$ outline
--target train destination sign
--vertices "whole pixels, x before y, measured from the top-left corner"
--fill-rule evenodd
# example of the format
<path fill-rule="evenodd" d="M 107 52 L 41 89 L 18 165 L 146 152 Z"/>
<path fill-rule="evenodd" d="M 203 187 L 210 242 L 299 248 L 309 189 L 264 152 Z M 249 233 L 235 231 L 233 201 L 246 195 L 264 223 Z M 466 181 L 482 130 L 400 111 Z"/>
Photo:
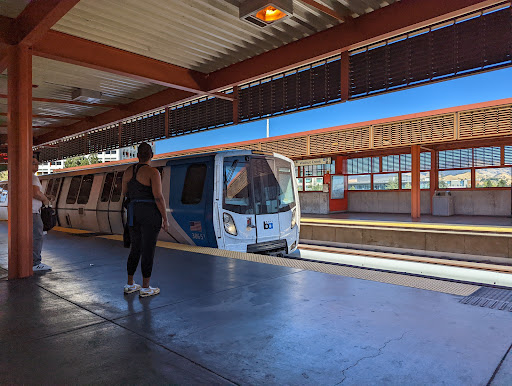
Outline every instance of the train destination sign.
<path fill-rule="evenodd" d="M 331 157 L 327 157 L 323 158 L 312 159 L 302 160 L 295 160 L 294 162 L 295 166 L 305 166 L 316 165 L 331 164 Z"/>
<path fill-rule="evenodd" d="M 7 164 L 8 162 L 8 154 L 6 153 L 0 153 L 0 164 Z"/>

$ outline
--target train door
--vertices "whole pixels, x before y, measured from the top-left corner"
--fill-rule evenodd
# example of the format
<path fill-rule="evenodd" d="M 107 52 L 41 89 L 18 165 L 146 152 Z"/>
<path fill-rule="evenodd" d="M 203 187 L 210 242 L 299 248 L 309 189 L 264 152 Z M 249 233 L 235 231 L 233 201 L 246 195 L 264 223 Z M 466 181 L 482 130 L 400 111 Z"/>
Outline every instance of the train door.
<path fill-rule="evenodd" d="M 250 171 L 251 167 L 251 156 L 229 156 L 224 158 L 223 163 L 221 181 L 223 181 L 222 196 L 222 200 L 219 204 L 219 209 L 218 222 L 224 224 L 219 231 L 223 233 L 221 239 L 226 249 L 247 252 L 247 244 L 255 244 L 257 239 L 256 222 L 253 201 L 253 184 Z"/>
<path fill-rule="evenodd" d="M 108 213 L 110 226 L 113 234 L 122 234 L 124 229 L 125 220 L 124 216 L 124 212 L 122 206 L 122 180 L 124 172 L 122 171 L 120 172 L 116 172 L 114 177 L 111 196 L 110 195 L 109 208 Z"/>
<path fill-rule="evenodd" d="M 99 196 L 97 206 L 97 210 L 96 214 L 99 232 L 104 233 L 112 233 L 112 231 L 109 219 L 109 207 L 110 197 L 112 192 L 114 179 L 114 172 L 109 172 L 111 173 L 106 173 L 102 186 L 101 193 Z"/>
<path fill-rule="evenodd" d="M 214 166 L 213 157 L 201 157 L 195 159 L 175 161 L 169 161 L 167 165 L 171 166 L 170 177 L 170 192 L 169 203 L 171 214 L 169 219 L 171 228 L 178 226 L 181 230 L 185 232 L 194 244 L 200 246 L 217 247 L 217 243 L 214 230 L 213 221 L 213 194 Z M 171 230 L 171 233 L 176 230 Z"/>
<path fill-rule="evenodd" d="M 275 169 L 275 159 L 262 157 L 252 157 L 251 165 L 253 186 L 255 218 L 257 243 L 261 243 L 278 240 L 280 239 L 280 220 L 279 216 L 280 194 L 280 187 L 276 180 Z"/>
<path fill-rule="evenodd" d="M 60 190 L 62 179 L 63 178 L 54 178 L 47 180 L 47 182 L 45 190 L 45 194 L 49 199 L 52 206 L 52 207 L 56 208 L 57 206 L 57 201 Z"/>
<path fill-rule="evenodd" d="M 57 216 L 59 224 L 64 227 L 73 227 L 71 216 L 72 205 L 76 202 L 76 196 L 80 187 L 81 180 L 81 176 L 76 176 L 74 177 L 63 177 L 61 185 L 62 185 L 61 190 L 60 188 L 61 193 L 57 199 L 57 205 L 58 209 Z"/>

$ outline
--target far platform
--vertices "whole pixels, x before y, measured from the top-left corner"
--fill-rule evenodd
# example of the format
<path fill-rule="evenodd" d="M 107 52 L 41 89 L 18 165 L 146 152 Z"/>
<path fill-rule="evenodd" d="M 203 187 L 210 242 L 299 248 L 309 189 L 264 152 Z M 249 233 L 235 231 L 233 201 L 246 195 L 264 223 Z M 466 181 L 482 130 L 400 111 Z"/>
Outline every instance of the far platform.
<path fill-rule="evenodd" d="M 512 218 L 508 217 L 474 216 L 441 216 L 423 215 L 417 220 L 412 220 L 411 215 L 405 214 L 362 213 L 336 213 L 327 215 L 315 214 L 302 214 L 301 219 L 301 241 L 307 243 L 324 242 L 338 244 L 347 247 L 419 254 L 427 256 L 455 258 L 465 260 L 488 260 L 508 264 L 512 264 Z"/>
<path fill-rule="evenodd" d="M 512 385 L 512 336 L 508 333 L 512 320 L 512 312 L 459 303 L 463 295 L 424 290 L 283 266 L 225 257 L 171 248 L 157 248 L 152 283 L 163 291 L 157 297 L 141 299 L 135 294 L 123 296 L 122 287 L 126 281 L 126 250 L 119 241 L 91 236 L 81 236 L 52 231 L 44 239 L 43 262 L 53 266 L 53 271 L 20 280 L 0 280 L 0 349 L 3 359 L 0 363 L 1 383 L 74 384 L 119 383 L 138 384 L 300 384 L 321 385 L 350 384 L 406 385 L 419 384 Z M 0 224 L 0 267 L 7 268 L 7 224 Z"/>
<path fill-rule="evenodd" d="M 315 218 L 337 219 L 352 220 L 377 221 L 386 221 L 410 223 L 441 224 L 473 225 L 488 226 L 497 226 L 512 227 L 512 216 L 473 216 L 463 215 L 443 216 L 423 215 L 417 220 L 413 220 L 410 214 L 390 213 L 366 213 L 344 212 L 339 213 L 323 214 L 301 214 L 302 219 Z"/>

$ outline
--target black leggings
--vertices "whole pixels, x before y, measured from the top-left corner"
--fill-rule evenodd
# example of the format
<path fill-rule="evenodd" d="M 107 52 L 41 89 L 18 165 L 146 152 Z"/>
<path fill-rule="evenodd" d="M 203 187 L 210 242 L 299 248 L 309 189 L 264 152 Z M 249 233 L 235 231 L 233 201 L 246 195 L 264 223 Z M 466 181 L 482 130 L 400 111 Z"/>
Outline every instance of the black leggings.
<path fill-rule="evenodd" d="M 157 238 L 162 224 L 162 217 L 155 203 L 134 203 L 134 213 L 133 226 L 129 227 L 131 243 L 131 248 L 127 263 L 127 271 L 130 276 L 134 275 L 141 257 L 142 255 L 141 268 L 143 278 L 147 278 L 151 277 L 154 256 Z"/>

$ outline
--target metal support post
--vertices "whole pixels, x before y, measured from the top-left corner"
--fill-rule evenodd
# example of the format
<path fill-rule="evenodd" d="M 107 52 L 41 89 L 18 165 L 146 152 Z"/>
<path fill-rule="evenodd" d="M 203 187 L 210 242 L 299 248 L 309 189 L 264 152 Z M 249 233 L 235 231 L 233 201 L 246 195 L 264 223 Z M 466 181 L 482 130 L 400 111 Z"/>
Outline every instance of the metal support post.
<path fill-rule="evenodd" d="M 412 219 L 417 220 L 420 218 L 420 192 L 421 194 L 420 185 L 420 145 L 413 145 L 411 148 L 411 161 L 412 165 L 411 172 L 411 215 Z"/>
<path fill-rule="evenodd" d="M 8 169 L 9 173 L 8 226 L 8 278 L 13 279 L 27 277 L 32 275 L 32 192 L 32 147 L 33 143 L 32 132 L 32 55 L 28 47 L 18 45 L 8 47 Z"/>

